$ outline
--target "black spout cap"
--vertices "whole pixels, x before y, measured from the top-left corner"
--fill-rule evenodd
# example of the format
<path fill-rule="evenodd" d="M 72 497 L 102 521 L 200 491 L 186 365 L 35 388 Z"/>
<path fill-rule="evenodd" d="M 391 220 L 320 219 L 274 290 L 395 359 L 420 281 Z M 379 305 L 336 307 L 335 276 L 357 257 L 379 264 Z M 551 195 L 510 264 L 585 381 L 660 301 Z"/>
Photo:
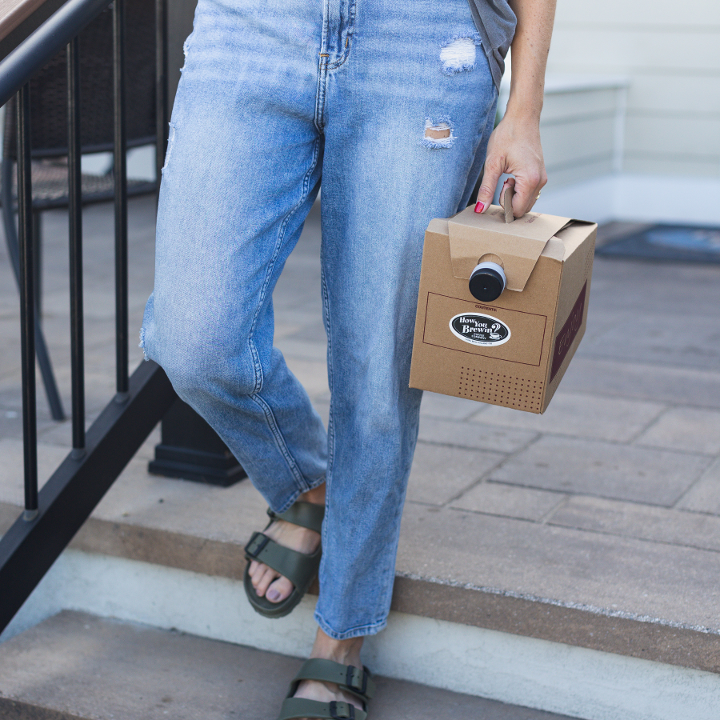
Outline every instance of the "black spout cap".
<path fill-rule="evenodd" d="M 485 262 L 477 265 L 473 271 L 469 280 L 469 289 L 471 294 L 477 299 L 483 302 L 491 302 L 499 298 L 506 286 L 506 277 L 502 267 L 495 263 L 489 262 Z"/>

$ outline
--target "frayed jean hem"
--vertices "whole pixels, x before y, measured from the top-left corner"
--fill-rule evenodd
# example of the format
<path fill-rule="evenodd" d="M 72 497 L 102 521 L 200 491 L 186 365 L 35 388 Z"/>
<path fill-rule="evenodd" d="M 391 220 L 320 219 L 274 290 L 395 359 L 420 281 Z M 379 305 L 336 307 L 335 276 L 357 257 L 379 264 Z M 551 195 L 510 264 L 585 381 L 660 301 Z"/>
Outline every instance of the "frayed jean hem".
<path fill-rule="evenodd" d="M 301 495 L 315 489 L 325 483 L 327 478 L 322 477 L 317 480 L 309 482 L 305 488 L 296 489 L 290 497 L 290 499 L 277 509 L 275 508 L 271 508 L 275 513 L 280 514 L 288 510 L 298 499 Z"/>
<path fill-rule="evenodd" d="M 342 632 L 338 632 L 331 628 L 327 622 L 320 616 L 318 612 L 315 611 L 314 618 L 322 631 L 330 637 L 336 640 L 346 640 L 359 637 L 374 635 L 386 628 L 387 622 L 386 618 L 378 622 L 358 627 Z"/>

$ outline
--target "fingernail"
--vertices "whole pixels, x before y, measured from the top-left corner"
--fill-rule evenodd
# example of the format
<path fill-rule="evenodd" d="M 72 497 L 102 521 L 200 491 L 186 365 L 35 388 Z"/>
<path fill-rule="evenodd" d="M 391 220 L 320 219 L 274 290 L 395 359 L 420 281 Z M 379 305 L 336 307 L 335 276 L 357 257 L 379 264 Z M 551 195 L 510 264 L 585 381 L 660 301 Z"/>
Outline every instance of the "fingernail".
<path fill-rule="evenodd" d="M 280 599 L 280 595 L 279 591 L 273 588 L 272 588 L 267 591 L 266 596 L 271 602 L 276 602 Z"/>
<path fill-rule="evenodd" d="M 474 212 L 478 213 L 482 213 L 484 209 L 484 203 L 478 201 L 476 204 Z"/>

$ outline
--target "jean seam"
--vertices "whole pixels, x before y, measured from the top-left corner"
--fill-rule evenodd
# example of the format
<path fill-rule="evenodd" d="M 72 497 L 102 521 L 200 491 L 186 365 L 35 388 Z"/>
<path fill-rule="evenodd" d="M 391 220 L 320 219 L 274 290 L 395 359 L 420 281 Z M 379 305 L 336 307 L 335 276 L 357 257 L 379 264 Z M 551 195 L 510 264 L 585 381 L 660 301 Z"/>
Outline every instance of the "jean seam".
<path fill-rule="evenodd" d="M 297 464 L 288 449 L 271 408 L 259 394 L 263 384 L 263 371 L 254 337 L 257 323 L 278 256 L 281 248 L 289 221 L 302 205 L 308 196 L 310 178 L 317 164 L 319 150 L 320 138 L 315 139 L 312 161 L 303 179 L 302 189 L 300 198 L 283 219 L 268 267 L 248 336 L 248 344 L 253 360 L 255 379 L 255 386 L 250 397 L 262 410 L 279 450 L 296 482 L 303 491 L 307 489 L 304 485 L 304 477 Z"/>
<path fill-rule="evenodd" d="M 333 349 L 332 334 L 330 320 L 330 303 L 325 272 L 321 268 L 321 279 L 325 326 L 327 339 L 327 361 L 328 387 L 330 395 L 330 402 L 328 426 L 328 468 L 331 467 L 334 456 L 334 433 L 333 410 L 334 372 L 333 365 Z"/>
<path fill-rule="evenodd" d="M 482 129 L 477 135 L 473 148 L 473 157 L 475 157 L 480 146 L 483 141 L 487 136 L 488 125 L 493 124 L 496 118 L 496 112 L 494 113 L 488 113 L 485 123 L 482 128 Z M 497 89 L 494 89 L 494 96 L 492 102 L 497 103 L 498 93 Z"/>
<path fill-rule="evenodd" d="M 278 426 L 272 409 L 266 401 L 257 393 L 253 393 L 249 397 L 261 408 L 279 451 L 285 460 L 291 473 L 296 481 L 302 492 L 307 490 L 308 486 L 302 473 L 287 447 L 284 437 Z"/>
<path fill-rule="evenodd" d="M 321 44 L 318 62 L 318 80 L 316 90 L 314 124 L 318 131 L 322 133 L 326 90 L 327 64 L 327 51 L 329 28 L 329 0 L 323 0 L 323 15 Z"/>
<path fill-rule="evenodd" d="M 351 51 L 354 32 L 356 9 L 354 0 L 350 0 L 349 5 L 349 15 L 347 23 L 347 32 L 346 39 L 347 43 L 340 58 L 334 63 L 326 65 L 326 70 L 335 70 L 344 64 L 347 60 Z"/>
<path fill-rule="evenodd" d="M 314 142 L 314 147 L 312 160 L 303 180 L 302 190 L 300 198 L 286 215 L 281 224 L 273 252 L 267 268 L 266 274 L 248 335 L 248 340 L 255 367 L 255 386 L 252 394 L 258 393 L 262 386 L 262 368 L 254 341 L 254 335 L 257 323 L 267 292 L 277 259 L 280 253 L 286 230 L 290 220 L 302 205 L 308 196 L 310 178 L 317 164 L 320 139 L 316 138 Z"/>
<path fill-rule="evenodd" d="M 330 320 L 330 306 L 329 295 L 324 267 L 321 267 L 321 281 L 323 310 L 327 341 L 327 362 L 328 384 L 330 395 L 329 413 L 327 435 L 327 448 L 328 454 L 326 468 L 326 491 L 328 499 L 330 495 L 327 490 L 331 483 L 331 479 L 334 456 L 334 435 L 335 431 L 333 419 L 333 384 L 334 375 L 333 371 L 332 352 L 333 347 Z M 323 547 L 327 547 L 327 522 L 323 522 L 321 536 Z M 331 514 L 331 504 L 326 501 L 326 518 Z M 325 556 L 322 555 L 320 572 L 321 574 Z"/>

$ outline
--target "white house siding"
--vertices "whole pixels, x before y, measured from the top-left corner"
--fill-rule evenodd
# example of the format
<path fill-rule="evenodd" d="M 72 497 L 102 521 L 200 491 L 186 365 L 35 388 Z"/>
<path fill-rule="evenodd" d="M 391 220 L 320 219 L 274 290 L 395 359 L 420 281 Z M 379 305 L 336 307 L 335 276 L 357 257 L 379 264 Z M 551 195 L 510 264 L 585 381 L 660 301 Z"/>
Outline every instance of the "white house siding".
<path fill-rule="evenodd" d="M 611 173 L 620 168 L 623 127 L 618 127 L 618 116 L 624 123 L 624 102 L 626 91 L 626 83 L 623 79 L 603 78 L 587 78 L 573 79 L 561 76 L 548 77 L 541 123 L 541 134 L 547 171 L 550 181 L 549 189 L 568 185 Z"/>
<path fill-rule="evenodd" d="M 624 172 L 720 178 L 720 2 L 716 0 L 605 0 L 559 0 L 554 34 L 548 69 L 549 73 L 613 74 L 626 76 L 630 81 L 628 98 L 623 167 Z"/>
<path fill-rule="evenodd" d="M 547 87 L 541 131 L 550 181 L 535 209 L 539 211 L 602 221 L 614 219 L 720 225 L 720 0 L 558 0 L 555 30 L 548 65 Z M 598 86 L 615 79 L 615 120 L 611 119 L 612 92 L 601 97 Z M 612 163 L 608 162 L 608 141 L 612 138 Z M 559 113 L 559 94 L 564 94 L 564 110 Z"/>

